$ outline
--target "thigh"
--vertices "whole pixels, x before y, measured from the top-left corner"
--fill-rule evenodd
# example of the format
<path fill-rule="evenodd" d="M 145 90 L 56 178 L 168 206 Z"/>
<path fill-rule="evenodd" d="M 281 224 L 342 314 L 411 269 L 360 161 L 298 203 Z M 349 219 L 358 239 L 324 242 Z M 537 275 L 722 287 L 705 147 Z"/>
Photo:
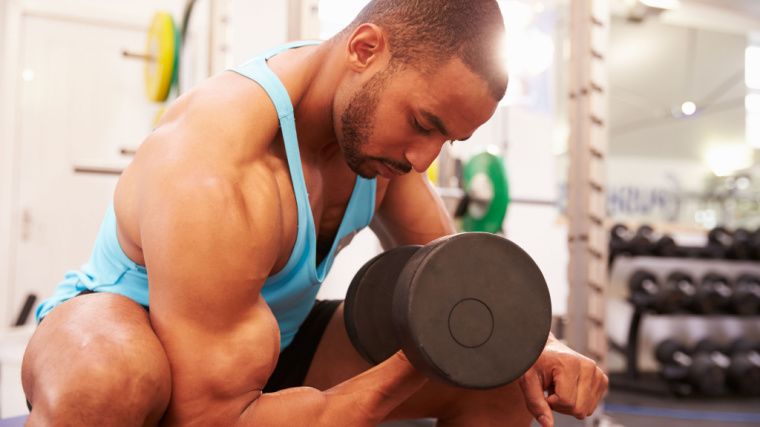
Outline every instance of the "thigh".
<path fill-rule="evenodd" d="M 142 306 L 123 296 L 107 293 L 93 293 L 76 297 L 61 304 L 50 312 L 40 323 L 27 346 L 22 365 L 22 381 L 26 395 L 33 408 L 31 418 L 43 416 L 53 420 L 78 413 L 92 422 L 101 415 L 99 405 L 107 405 L 112 415 L 134 417 L 135 424 L 156 424 L 170 401 L 171 379 L 168 360 L 161 344 L 153 331 L 148 314 Z M 120 405 L 129 410 L 127 416 L 119 412 Z"/>
<path fill-rule="evenodd" d="M 530 425 L 532 417 L 527 411 L 521 390 L 516 381 L 499 389 L 481 391 L 452 388 L 430 381 L 418 392 L 389 415 L 387 421 L 403 419 L 430 418 L 437 418 L 451 421 L 451 425 L 509 425 L 513 426 Z M 307 374 L 304 385 L 325 390 L 372 367 L 354 349 L 345 331 L 342 303 L 333 316 L 324 333 Z"/>

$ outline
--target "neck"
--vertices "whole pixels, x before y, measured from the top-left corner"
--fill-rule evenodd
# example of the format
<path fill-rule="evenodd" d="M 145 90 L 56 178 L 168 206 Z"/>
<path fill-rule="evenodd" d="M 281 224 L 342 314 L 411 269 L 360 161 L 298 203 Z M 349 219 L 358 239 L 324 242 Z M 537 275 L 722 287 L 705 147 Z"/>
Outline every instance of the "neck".
<path fill-rule="evenodd" d="M 339 150 L 334 127 L 333 111 L 335 96 L 340 82 L 346 71 L 343 55 L 344 44 L 339 41 L 331 40 L 313 48 L 294 49 L 281 59 L 285 65 L 282 69 L 282 73 L 278 72 L 289 91 L 294 108 L 298 138 L 302 157 L 305 161 L 321 162 L 336 154 Z M 273 68 L 278 67 L 270 62 Z M 272 59 L 278 59 L 279 54 Z"/>

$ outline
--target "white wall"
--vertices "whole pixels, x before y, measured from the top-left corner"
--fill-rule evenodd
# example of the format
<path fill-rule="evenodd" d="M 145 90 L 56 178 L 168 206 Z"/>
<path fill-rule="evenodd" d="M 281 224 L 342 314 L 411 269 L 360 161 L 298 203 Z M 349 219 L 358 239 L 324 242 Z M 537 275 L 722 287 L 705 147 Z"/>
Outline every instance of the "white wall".
<path fill-rule="evenodd" d="M 0 30 L 0 52 L 3 56 L 0 62 L 0 292 L 3 296 L 4 303 L 0 305 L 0 321 L 3 325 L 10 321 L 10 307 L 7 296 L 11 277 L 10 264 L 14 258 L 12 250 L 10 237 L 12 233 L 14 217 L 12 207 L 16 169 L 14 135 L 16 125 L 15 118 L 15 89 L 17 81 L 15 74 L 18 50 L 17 37 L 19 20 L 16 16 L 20 13 L 18 1 L 11 1 L 0 2 L 0 10 L 2 10 Z"/>
<path fill-rule="evenodd" d="M 508 208 L 505 230 L 506 236 L 517 243 L 532 256 L 542 271 L 549 287 L 552 300 L 552 310 L 555 315 L 567 314 L 567 300 L 569 292 L 567 274 L 567 265 L 569 258 L 567 238 L 567 224 L 560 216 L 556 205 L 551 205 L 558 200 L 558 181 L 556 159 L 553 149 L 556 120 L 554 115 L 527 109 L 514 107 L 509 109 L 507 119 L 509 136 L 505 159 L 510 182 L 510 197 L 513 201 Z"/>
<path fill-rule="evenodd" d="M 237 65 L 252 55 L 265 49 L 286 43 L 288 35 L 288 1 L 244 0 L 231 0 L 230 7 L 230 24 L 232 28 L 232 62 Z"/>

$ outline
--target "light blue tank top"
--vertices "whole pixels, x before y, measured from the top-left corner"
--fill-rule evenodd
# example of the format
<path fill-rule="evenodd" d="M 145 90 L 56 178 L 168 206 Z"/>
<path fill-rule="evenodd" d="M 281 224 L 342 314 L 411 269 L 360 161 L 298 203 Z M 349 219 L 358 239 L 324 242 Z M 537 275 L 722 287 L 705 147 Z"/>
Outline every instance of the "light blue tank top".
<path fill-rule="evenodd" d="M 331 268 L 336 254 L 360 230 L 370 224 L 375 207 L 376 181 L 357 176 L 353 192 L 342 221 L 330 250 L 320 264 L 316 265 L 316 233 L 302 170 L 296 132 L 293 107 L 286 89 L 266 64 L 266 60 L 283 50 L 319 43 L 315 42 L 299 42 L 288 44 L 262 52 L 232 70 L 256 82 L 267 92 L 277 111 L 283 136 L 298 212 L 298 229 L 296 241 L 290 257 L 284 268 L 266 280 L 261 292 L 278 322 L 281 336 L 281 352 L 289 345 L 313 305 L 320 285 Z M 64 279 L 57 287 L 53 296 L 41 303 L 36 312 L 38 322 L 57 305 L 87 289 L 97 292 L 111 292 L 126 296 L 144 306 L 149 306 L 148 275 L 145 267 L 136 264 L 125 255 L 118 242 L 114 209 L 110 204 L 89 260 L 81 269 L 67 272 Z"/>

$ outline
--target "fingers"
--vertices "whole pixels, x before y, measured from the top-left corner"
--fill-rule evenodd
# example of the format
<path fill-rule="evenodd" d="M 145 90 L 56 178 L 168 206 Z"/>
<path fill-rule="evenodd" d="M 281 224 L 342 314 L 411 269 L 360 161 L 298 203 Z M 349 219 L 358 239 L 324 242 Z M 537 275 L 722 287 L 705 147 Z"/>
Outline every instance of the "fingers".
<path fill-rule="evenodd" d="M 579 391 L 578 401 L 576 407 L 576 417 L 579 415 L 589 416 L 593 414 L 599 402 L 606 391 L 608 383 L 608 378 L 599 367 L 594 365 L 584 366 L 583 373 L 579 382 Z"/>
<path fill-rule="evenodd" d="M 554 423 L 554 419 L 552 411 L 544 395 L 544 391 L 543 382 L 537 370 L 531 369 L 519 379 L 519 383 L 524 395 L 526 404 L 528 410 L 536 419 L 542 427 L 553 427 Z"/>
<path fill-rule="evenodd" d="M 547 397 L 547 402 L 554 411 L 573 416 L 578 419 L 582 419 L 593 414 L 600 400 L 607 388 L 608 382 L 607 377 L 593 361 L 578 354 L 576 362 L 566 368 L 555 377 L 555 393 Z"/>
<path fill-rule="evenodd" d="M 555 370 L 554 383 L 554 393 L 548 396 L 547 401 L 548 405 L 554 410 L 561 413 L 569 415 L 577 416 L 576 411 L 579 391 L 578 387 L 581 379 L 582 368 L 580 365 L 580 361 L 575 358 L 565 358 L 562 368 Z"/>

